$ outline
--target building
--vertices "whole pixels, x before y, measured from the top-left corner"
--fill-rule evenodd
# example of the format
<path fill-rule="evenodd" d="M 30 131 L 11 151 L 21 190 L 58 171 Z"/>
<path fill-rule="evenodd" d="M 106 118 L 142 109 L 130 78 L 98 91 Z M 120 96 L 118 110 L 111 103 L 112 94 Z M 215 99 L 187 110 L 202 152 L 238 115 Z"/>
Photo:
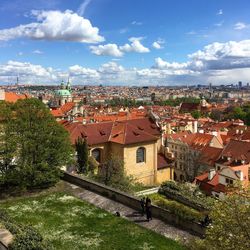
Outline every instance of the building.
<path fill-rule="evenodd" d="M 61 106 L 67 103 L 67 102 L 71 102 L 72 100 L 71 90 L 71 86 L 69 80 L 66 85 L 66 87 L 63 81 L 61 83 L 60 89 L 55 91 L 54 102 L 55 100 L 56 105 L 60 107 Z"/>
<path fill-rule="evenodd" d="M 165 146 L 169 152 L 173 153 L 175 157 L 174 174 L 174 179 L 177 181 L 193 181 L 193 180 L 201 170 L 200 159 L 202 151 L 206 147 L 223 148 L 223 144 L 220 138 L 216 136 L 210 134 L 196 133 L 192 133 L 189 131 L 185 131 L 179 133 L 167 135 L 165 137 Z"/>
<path fill-rule="evenodd" d="M 241 141 L 232 139 L 224 148 L 221 152 L 217 159 L 214 163 L 214 167 L 202 174 L 196 177 L 195 180 L 196 184 L 200 186 L 200 189 L 204 191 L 206 194 L 215 196 L 221 198 L 227 190 L 226 189 L 228 185 L 233 185 L 237 181 L 241 182 L 243 186 L 248 186 L 249 182 L 250 168 L 250 141 Z"/>
<path fill-rule="evenodd" d="M 0 89 L 0 101 L 4 101 L 13 103 L 20 99 L 25 99 L 29 98 L 28 95 L 24 94 L 18 94 L 14 92 L 7 92 L 3 89 Z"/>
<path fill-rule="evenodd" d="M 63 121 L 62 123 L 68 132 L 69 132 L 72 144 L 74 144 L 79 136 L 86 139 L 90 149 L 89 154 L 92 155 L 101 166 L 111 155 L 115 155 L 119 157 L 124 161 L 124 165 L 127 175 L 131 175 L 137 181 L 147 185 L 158 184 L 164 181 L 172 179 L 173 172 L 172 174 L 173 158 L 166 152 L 162 151 L 161 142 L 161 132 L 159 127 L 149 118 L 144 118 L 142 119 L 138 119 L 110 122 L 87 124 L 76 122 Z"/>

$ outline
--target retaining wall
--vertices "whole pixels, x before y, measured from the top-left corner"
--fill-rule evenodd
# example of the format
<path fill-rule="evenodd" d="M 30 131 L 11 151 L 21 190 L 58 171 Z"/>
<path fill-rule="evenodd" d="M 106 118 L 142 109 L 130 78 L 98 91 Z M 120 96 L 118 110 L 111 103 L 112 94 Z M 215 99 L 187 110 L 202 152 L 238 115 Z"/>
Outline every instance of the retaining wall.
<path fill-rule="evenodd" d="M 68 182 L 89 190 L 104 196 L 121 203 L 138 211 L 141 211 L 140 200 L 133 196 L 115 189 L 96 182 L 88 179 L 84 177 L 81 177 L 64 172 L 62 179 Z M 154 205 L 152 205 L 152 213 L 153 217 L 158 218 L 172 225 L 176 226 L 193 234 L 198 236 L 203 237 L 205 233 L 205 228 L 200 224 L 192 221 L 188 221 L 180 218 L 176 215 L 167 210 Z"/>

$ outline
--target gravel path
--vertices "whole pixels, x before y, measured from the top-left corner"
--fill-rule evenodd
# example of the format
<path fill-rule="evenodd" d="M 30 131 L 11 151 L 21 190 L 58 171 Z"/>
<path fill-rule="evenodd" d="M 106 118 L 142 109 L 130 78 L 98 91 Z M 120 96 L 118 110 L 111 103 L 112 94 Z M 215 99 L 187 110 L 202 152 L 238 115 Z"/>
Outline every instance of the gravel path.
<path fill-rule="evenodd" d="M 72 184 L 66 183 L 65 187 L 67 191 L 71 193 L 77 197 L 92 204 L 109 212 L 115 214 L 116 211 L 119 211 L 120 215 L 125 218 L 138 224 L 144 227 L 152 230 L 167 237 L 181 242 L 184 244 L 195 239 L 196 237 L 185 231 L 168 224 L 158 219 L 152 218 L 154 219 L 148 222 L 144 216 L 143 216 L 135 210 L 122 204 L 100 195 Z"/>

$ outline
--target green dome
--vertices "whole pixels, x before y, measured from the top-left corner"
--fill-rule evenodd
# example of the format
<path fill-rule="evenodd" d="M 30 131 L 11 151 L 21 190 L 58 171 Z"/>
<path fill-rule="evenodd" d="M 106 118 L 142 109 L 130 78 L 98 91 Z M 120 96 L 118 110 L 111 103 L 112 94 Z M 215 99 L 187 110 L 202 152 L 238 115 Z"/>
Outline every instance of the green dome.
<path fill-rule="evenodd" d="M 71 94 L 69 90 L 65 89 L 59 89 L 61 90 L 56 90 L 55 93 L 57 96 L 71 96 Z"/>

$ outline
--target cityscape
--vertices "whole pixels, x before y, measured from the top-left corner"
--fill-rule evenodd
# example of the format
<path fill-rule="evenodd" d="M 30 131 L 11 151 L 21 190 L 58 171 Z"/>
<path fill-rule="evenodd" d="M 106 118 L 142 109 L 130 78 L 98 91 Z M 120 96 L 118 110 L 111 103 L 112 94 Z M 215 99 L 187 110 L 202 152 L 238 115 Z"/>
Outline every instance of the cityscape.
<path fill-rule="evenodd" d="M 250 184 L 250 20 L 249 16 L 250 4 L 247 0 L 231 1 L 165 0 L 149 1 L 77 0 L 72 2 L 63 0 L 11 1 L 3 0 L 0 4 L 1 21 L 0 26 L 0 250 L 90 249 L 115 250 L 129 249 L 198 250 L 245 250 L 250 248 Z"/>

